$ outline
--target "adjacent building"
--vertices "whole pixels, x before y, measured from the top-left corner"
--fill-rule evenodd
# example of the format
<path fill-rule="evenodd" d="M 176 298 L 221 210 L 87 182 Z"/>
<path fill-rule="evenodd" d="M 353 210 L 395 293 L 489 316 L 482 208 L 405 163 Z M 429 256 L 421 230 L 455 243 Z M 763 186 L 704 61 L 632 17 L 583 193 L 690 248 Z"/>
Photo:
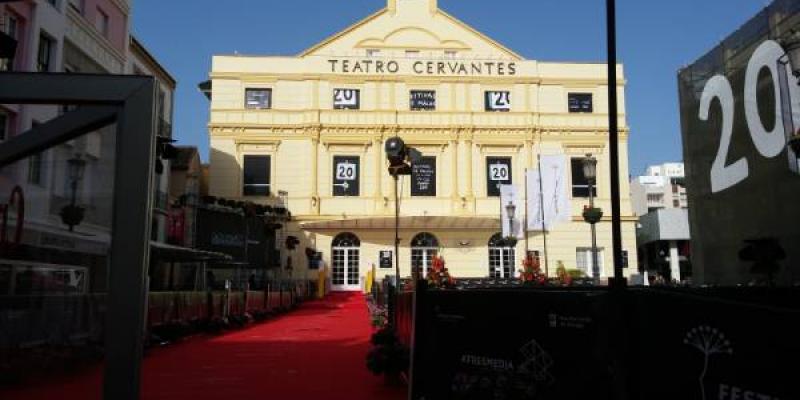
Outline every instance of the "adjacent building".
<path fill-rule="evenodd" d="M 645 175 L 632 178 L 630 185 L 633 210 L 639 221 L 636 232 L 639 269 L 646 271 L 649 278 L 660 276 L 666 281 L 680 282 L 691 278 L 690 247 L 690 238 L 688 216 L 688 206 L 683 163 L 667 163 L 647 167 Z"/>
<path fill-rule="evenodd" d="M 588 201 L 589 183 L 583 174 L 582 161 L 588 152 L 598 158 L 596 202 L 608 212 L 598 226 L 601 280 L 612 275 L 608 142 L 607 67 L 602 63 L 563 63 L 528 60 L 438 8 L 436 0 L 389 0 L 386 7 L 296 56 L 220 55 L 213 57 L 210 81 L 200 85 L 211 99 L 209 131 L 211 149 L 209 194 L 273 205 L 284 197 L 292 217 L 283 235 L 300 238 L 300 246 L 281 255 L 283 268 L 293 259 L 292 277 L 317 276 L 307 258 L 320 256 L 331 269 L 334 289 L 359 289 L 368 268 L 376 266 L 379 278 L 393 272 L 395 186 L 388 170 L 383 146 L 389 137 L 399 136 L 422 153 L 411 176 L 400 178 L 400 270 L 407 277 L 413 265 L 428 269 L 434 256 L 443 256 L 452 275 L 464 277 L 513 277 L 526 251 L 544 256 L 544 234 L 533 230 L 513 248 L 500 239 L 500 184 L 514 184 L 523 192 L 526 170 L 536 169 L 538 155 L 561 155 L 566 169 L 555 180 L 567 187 L 571 219 L 547 232 L 548 272 L 554 276 L 557 262 L 591 274 L 590 229 L 580 215 Z M 622 193 L 627 193 L 627 134 L 622 77 L 619 82 Z M 625 253 L 635 251 L 635 219 L 628 196 L 621 201 Z M 636 261 L 632 259 L 626 273 L 637 272 Z"/>

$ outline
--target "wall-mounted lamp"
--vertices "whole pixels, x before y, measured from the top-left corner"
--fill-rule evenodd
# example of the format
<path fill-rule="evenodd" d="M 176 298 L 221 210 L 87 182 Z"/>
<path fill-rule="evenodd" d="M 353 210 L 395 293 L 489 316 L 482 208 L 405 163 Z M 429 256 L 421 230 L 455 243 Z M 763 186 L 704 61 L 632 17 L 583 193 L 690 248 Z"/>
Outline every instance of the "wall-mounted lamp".
<path fill-rule="evenodd" d="M 466 247 L 471 245 L 471 241 L 467 240 L 460 240 L 458 243 L 458 245 L 462 247 Z"/>

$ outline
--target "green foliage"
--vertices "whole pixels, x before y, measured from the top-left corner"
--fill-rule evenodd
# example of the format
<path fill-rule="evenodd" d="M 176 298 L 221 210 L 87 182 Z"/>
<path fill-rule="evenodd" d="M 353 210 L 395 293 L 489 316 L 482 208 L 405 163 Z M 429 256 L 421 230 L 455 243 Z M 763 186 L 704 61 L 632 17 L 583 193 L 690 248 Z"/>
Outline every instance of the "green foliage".
<path fill-rule="evenodd" d="M 581 270 L 577 269 L 568 269 L 570 270 L 566 270 L 566 272 L 571 278 L 575 279 L 580 278 L 584 278 L 585 274 Z"/>

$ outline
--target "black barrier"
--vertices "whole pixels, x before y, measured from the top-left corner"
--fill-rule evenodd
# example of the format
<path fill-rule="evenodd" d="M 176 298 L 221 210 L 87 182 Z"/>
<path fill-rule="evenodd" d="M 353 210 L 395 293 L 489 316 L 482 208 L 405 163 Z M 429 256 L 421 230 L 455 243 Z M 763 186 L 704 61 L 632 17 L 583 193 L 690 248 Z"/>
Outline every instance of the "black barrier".
<path fill-rule="evenodd" d="M 800 387 L 793 382 L 797 369 L 792 362 L 800 357 L 800 290 L 794 289 L 632 289 L 625 291 L 610 291 L 604 288 L 536 289 L 427 290 L 423 288 L 417 292 L 414 321 L 411 378 L 411 399 L 624 399 L 780 400 L 800 398 Z"/>
<path fill-rule="evenodd" d="M 713 399 L 727 400 L 764 399 L 800 399 L 800 388 L 796 381 L 798 368 L 795 363 L 800 356 L 800 310 L 765 305 L 765 293 L 742 290 L 737 297 L 728 292 L 726 297 L 711 297 L 688 293 L 643 290 L 632 293 L 629 300 L 638 340 L 633 370 L 638 371 L 636 398 L 649 399 Z M 762 304 L 746 303 L 740 300 L 749 295 L 758 297 Z M 781 291 L 773 297 L 783 298 L 789 291 Z M 800 293 L 794 291 L 795 302 Z"/>
<path fill-rule="evenodd" d="M 609 345 L 609 293 L 601 290 L 563 291 L 494 290 L 466 291 L 431 291 L 418 292 L 414 338 L 414 355 L 412 375 L 412 399 L 580 399 L 612 399 Z"/>

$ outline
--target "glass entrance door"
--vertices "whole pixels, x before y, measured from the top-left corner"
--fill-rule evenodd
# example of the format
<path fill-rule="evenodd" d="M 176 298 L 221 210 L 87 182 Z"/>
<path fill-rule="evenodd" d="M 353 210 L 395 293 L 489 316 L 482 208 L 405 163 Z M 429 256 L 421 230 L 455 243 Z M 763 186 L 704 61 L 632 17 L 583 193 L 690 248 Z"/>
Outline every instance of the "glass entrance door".
<path fill-rule="evenodd" d="M 359 248 L 334 248 L 332 254 L 333 254 L 332 277 L 332 289 L 336 291 L 356 291 L 360 290 L 359 255 Z"/>
<path fill-rule="evenodd" d="M 500 232 L 491 237 L 488 244 L 489 252 L 489 276 L 495 278 L 514 278 L 515 250 L 513 247 L 508 247 Z"/>

